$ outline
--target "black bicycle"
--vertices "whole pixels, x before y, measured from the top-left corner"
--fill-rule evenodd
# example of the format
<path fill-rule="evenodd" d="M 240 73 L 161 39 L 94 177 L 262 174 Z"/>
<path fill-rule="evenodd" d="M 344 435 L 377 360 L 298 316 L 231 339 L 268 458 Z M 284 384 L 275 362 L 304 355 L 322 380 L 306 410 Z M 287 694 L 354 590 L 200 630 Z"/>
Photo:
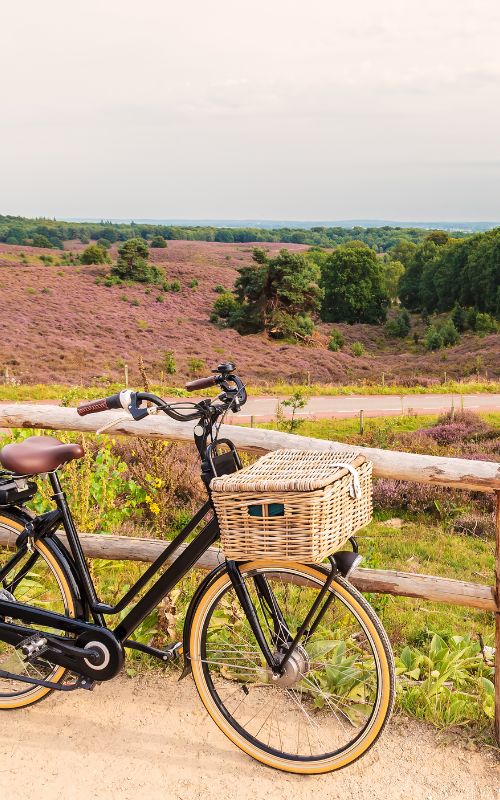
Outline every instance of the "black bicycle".
<path fill-rule="evenodd" d="M 243 751 L 271 767 L 303 774 L 326 772 L 351 764 L 374 744 L 389 719 L 394 697 L 394 663 L 388 639 L 373 609 L 348 581 L 349 573 L 360 560 L 355 551 L 334 554 L 325 566 L 261 560 L 239 563 L 220 557 L 220 564 L 206 576 L 193 595 L 185 619 L 182 642 L 172 642 L 165 650 L 141 644 L 131 638 L 137 627 L 218 539 L 220 533 L 209 494 L 212 477 L 230 473 L 242 467 L 233 443 L 218 436 L 226 412 L 237 412 L 246 401 L 246 390 L 232 363 L 220 364 L 210 377 L 191 382 L 186 388 L 194 392 L 216 385 L 221 391 L 216 399 L 170 404 L 151 393 L 127 391 L 78 407 L 79 415 L 124 408 L 136 421 L 161 411 L 178 421 L 195 421 L 194 438 L 201 460 L 201 473 L 209 498 L 182 531 L 114 606 L 98 598 L 57 472 L 63 464 L 84 454 L 78 443 L 65 444 L 52 437 L 30 437 L 20 443 L 6 445 L 0 452 L 0 461 L 6 471 L 0 476 L 0 526 L 11 534 L 16 550 L 0 560 L 0 709 L 16 709 L 34 704 L 54 691 L 88 689 L 119 674 L 128 647 L 168 661 L 180 656 L 184 661 L 183 677 L 191 672 L 201 699 L 217 726 Z M 54 509 L 36 517 L 23 506 L 37 491 L 33 476 L 47 475 L 53 491 Z M 127 609 L 118 623 L 105 622 Z M 57 534 L 62 526 L 67 544 Z"/>

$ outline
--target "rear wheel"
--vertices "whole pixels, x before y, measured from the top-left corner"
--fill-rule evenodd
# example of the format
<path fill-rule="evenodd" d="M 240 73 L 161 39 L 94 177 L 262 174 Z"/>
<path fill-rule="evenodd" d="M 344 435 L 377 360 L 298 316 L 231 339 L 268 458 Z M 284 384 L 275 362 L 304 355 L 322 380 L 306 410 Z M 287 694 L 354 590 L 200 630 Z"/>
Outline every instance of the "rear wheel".
<path fill-rule="evenodd" d="M 10 599 L 71 617 L 75 617 L 75 602 L 68 578 L 56 555 L 46 543 L 40 541 L 35 543 L 33 553 L 26 551 L 20 560 L 9 570 L 0 583 L 0 595 L 4 601 Z M 65 668 L 43 659 L 43 655 L 30 661 L 24 660 L 14 646 L 0 640 L 0 670 L 56 683 L 64 681 Z M 21 681 L 0 676 L 0 710 L 15 709 L 33 704 L 46 697 L 52 690 L 46 687 L 34 686 Z M 23 520 L 1 514 L 0 526 L 4 531 L 10 534 L 13 542 L 24 527 Z M 0 568 L 12 558 L 12 553 L 0 552 Z M 32 632 L 40 631 L 39 627 Z"/>
<path fill-rule="evenodd" d="M 390 716 L 394 699 L 394 665 L 390 645 L 380 622 L 366 600 L 343 578 L 334 579 L 329 592 L 330 601 L 318 626 L 302 640 L 292 655 L 283 674 L 276 680 L 268 668 L 228 575 L 224 573 L 207 590 L 200 600 L 194 615 L 190 636 L 190 656 L 194 680 L 205 707 L 221 730 L 241 749 L 263 763 L 282 770 L 305 774 L 328 772 L 348 765 L 360 757 L 374 744 Z M 242 565 L 240 569 L 270 649 L 276 655 L 280 655 L 279 631 L 262 591 L 263 579 L 277 601 L 289 633 L 294 637 L 325 582 L 326 573 L 319 567 L 258 561 Z"/>

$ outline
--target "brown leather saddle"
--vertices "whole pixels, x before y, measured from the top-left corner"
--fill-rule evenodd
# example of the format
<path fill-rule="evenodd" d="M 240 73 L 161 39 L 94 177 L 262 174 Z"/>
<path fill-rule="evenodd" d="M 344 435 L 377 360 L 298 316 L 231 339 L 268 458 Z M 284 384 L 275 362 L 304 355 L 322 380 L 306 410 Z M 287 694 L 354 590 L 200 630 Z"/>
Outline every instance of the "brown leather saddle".
<path fill-rule="evenodd" d="M 83 457 L 85 449 L 78 443 L 63 443 L 54 437 L 42 436 L 32 436 L 19 443 L 8 444 L 0 450 L 0 462 L 4 468 L 19 475 L 32 475 L 47 472 L 51 472 L 69 461 Z"/>

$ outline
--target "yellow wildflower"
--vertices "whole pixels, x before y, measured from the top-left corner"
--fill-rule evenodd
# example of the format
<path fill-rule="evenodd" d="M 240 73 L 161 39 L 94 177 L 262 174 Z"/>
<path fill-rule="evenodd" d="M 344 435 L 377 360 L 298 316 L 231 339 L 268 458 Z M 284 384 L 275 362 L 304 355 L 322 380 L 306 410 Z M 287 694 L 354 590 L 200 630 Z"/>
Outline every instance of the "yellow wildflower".
<path fill-rule="evenodd" d="M 158 515 L 160 513 L 160 509 L 157 503 L 153 502 L 154 503 L 150 503 L 149 508 L 152 514 Z"/>

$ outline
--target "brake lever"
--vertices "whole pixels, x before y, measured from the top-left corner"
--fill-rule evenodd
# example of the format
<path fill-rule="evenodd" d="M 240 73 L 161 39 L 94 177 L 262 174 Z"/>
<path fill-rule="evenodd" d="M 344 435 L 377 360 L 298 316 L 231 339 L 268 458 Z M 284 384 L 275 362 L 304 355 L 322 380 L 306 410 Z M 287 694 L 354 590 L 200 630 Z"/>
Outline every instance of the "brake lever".
<path fill-rule="evenodd" d="M 143 408 L 140 407 L 137 402 L 137 392 L 130 392 L 130 401 L 128 405 L 128 410 L 131 415 L 135 421 L 141 420 L 148 416 L 150 412 L 147 407 Z"/>

